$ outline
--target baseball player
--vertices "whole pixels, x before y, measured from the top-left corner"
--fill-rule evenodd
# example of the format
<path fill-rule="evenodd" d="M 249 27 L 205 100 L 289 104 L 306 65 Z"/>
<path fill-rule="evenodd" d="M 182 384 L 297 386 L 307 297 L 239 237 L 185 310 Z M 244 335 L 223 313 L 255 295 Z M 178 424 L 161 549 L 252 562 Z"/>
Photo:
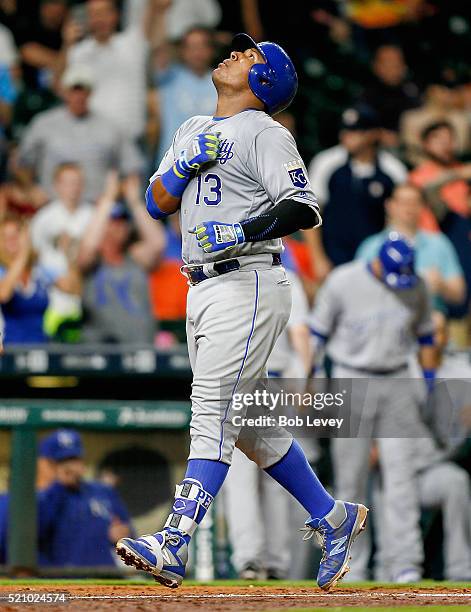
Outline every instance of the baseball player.
<path fill-rule="evenodd" d="M 157 581 L 169 587 L 179 587 L 184 577 L 190 539 L 226 477 L 235 444 L 297 499 L 310 515 L 306 524 L 307 534 L 317 535 L 323 543 L 324 553 L 317 579 L 320 588 L 329 589 L 347 572 L 351 543 L 365 526 L 368 509 L 362 505 L 334 500 L 317 479 L 298 443 L 284 430 L 268 427 L 251 428 L 251 435 L 242 435 L 240 420 L 235 418 L 233 397 L 242 384 L 265 375 L 265 366 L 276 340 L 287 323 L 291 306 L 290 284 L 281 263 L 282 236 L 320 225 L 318 206 L 292 135 L 270 117 L 290 105 L 297 88 L 297 76 L 291 60 L 282 48 L 271 42 L 256 44 L 248 35 L 238 34 L 233 41 L 232 52 L 212 73 L 218 97 L 215 116 L 192 117 L 177 130 L 172 144 L 151 180 L 146 194 L 147 210 L 156 220 L 180 210 L 183 241 L 182 246 L 183 270 L 190 284 L 187 305 L 187 337 L 193 376 L 190 456 L 184 480 L 177 485 L 173 509 L 161 531 L 136 539 L 124 538 L 117 543 L 117 552 L 128 564 L 152 573 Z"/>
<path fill-rule="evenodd" d="M 367 491 L 369 456 L 372 438 L 377 440 L 384 490 L 384 513 L 382 517 L 387 535 L 384 549 L 391 572 L 390 579 L 396 582 L 407 582 L 420 579 L 423 556 L 421 533 L 419 527 L 419 506 L 413 464 L 414 443 L 413 432 L 421 430 L 416 386 L 396 379 L 409 378 L 408 359 L 418 342 L 420 363 L 427 383 L 432 383 L 437 363 L 428 293 L 423 282 L 414 272 L 414 250 L 410 243 L 399 234 L 392 232 L 381 247 L 378 257 L 369 264 L 357 261 L 340 266 L 330 275 L 320 291 L 313 313 L 312 329 L 317 341 L 317 362 L 324 346 L 333 364 L 333 379 L 363 379 L 352 381 L 350 422 L 358 427 L 350 436 L 332 439 L 332 454 L 336 492 L 340 495 L 356 495 L 358 499 L 366 499 Z M 369 556 L 368 539 L 354 546 L 355 553 L 349 578 L 356 580 L 366 579 Z"/>

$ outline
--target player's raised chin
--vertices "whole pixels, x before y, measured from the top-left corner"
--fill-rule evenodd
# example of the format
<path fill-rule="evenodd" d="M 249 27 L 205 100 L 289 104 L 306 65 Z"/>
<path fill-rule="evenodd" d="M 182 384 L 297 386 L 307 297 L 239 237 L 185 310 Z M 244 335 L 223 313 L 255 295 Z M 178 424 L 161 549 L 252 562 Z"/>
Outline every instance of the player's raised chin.
<path fill-rule="evenodd" d="M 219 92 L 221 85 L 231 85 L 240 90 L 247 88 L 248 78 L 249 71 L 254 64 L 261 63 L 265 63 L 265 60 L 259 51 L 254 48 L 250 48 L 242 52 L 240 51 L 232 51 L 229 57 L 222 62 L 214 69 L 212 77 L 214 85 Z"/>

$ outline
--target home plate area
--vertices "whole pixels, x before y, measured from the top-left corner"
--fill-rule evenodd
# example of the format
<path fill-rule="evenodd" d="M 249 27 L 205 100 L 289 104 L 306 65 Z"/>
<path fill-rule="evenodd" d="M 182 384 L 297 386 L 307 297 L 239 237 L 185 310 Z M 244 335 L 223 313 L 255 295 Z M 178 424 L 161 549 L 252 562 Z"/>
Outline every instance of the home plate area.
<path fill-rule="evenodd" d="M 255 610 L 259 611 L 286 610 L 315 610 L 321 608 L 334 608 L 338 610 L 344 608 L 396 608 L 400 606 L 405 610 L 431 606 L 436 610 L 448 609 L 452 606 L 471 610 L 471 590 L 467 588 L 439 586 L 399 586 L 385 587 L 371 584 L 367 586 L 338 588 L 329 594 L 314 588 L 258 585 L 238 586 L 199 585 L 182 587 L 174 592 L 160 586 L 139 584 L 129 585 L 80 585 L 69 583 L 18 585 L 0 586 L 0 607 L 1 611 L 25 610 L 25 605 L 36 610 L 51 607 L 55 610 L 103 610 L 110 609 L 122 611 L 134 610 L 145 611 L 182 612 L 187 610 L 234 611 Z M 61 599 L 54 603 L 44 601 L 43 594 L 62 594 Z"/>

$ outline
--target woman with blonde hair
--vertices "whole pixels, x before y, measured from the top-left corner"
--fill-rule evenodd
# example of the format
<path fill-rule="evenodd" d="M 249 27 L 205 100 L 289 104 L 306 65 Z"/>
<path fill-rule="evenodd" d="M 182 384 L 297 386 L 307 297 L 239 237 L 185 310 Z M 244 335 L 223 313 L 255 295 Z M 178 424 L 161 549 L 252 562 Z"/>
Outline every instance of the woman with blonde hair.
<path fill-rule="evenodd" d="M 4 344 L 33 344 L 47 342 L 47 337 L 43 330 L 43 318 L 49 302 L 48 290 L 54 285 L 67 293 L 79 294 L 81 290 L 80 276 L 71 268 L 65 275 L 59 276 L 55 271 L 37 263 L 35 254 L 32 248 L 29 229 L 19 218 L 7 217 L 0 222 L 0 306 L 4 321 Z"/>

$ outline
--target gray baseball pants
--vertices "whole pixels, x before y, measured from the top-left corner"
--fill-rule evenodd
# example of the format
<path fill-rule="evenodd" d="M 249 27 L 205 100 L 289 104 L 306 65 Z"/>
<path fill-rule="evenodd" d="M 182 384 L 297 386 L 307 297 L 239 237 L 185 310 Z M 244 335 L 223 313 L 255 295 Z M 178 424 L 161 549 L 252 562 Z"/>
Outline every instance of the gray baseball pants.
<path fill-rule="evenodd" d="M 420 518 L 419 499 L 413 462 L 414 438 L 387 437 L 399 430 L 406 432 L 414 431 L 420 420 L 416 398 L 409 385 L 397 385 L 397 379 L 408 375 L 407 368 L 391 377 L 371 377 L 368 381 L 364 372 L 336 365 L 333 370 L 333 378 L 363 379 L 352 387 L 351 409 L 355 422 L 360 422 L 361 426 L 357 436 L 349 438 L 337 438 L 332 440 L 332 455 L 336 498 L 363 503 L 367 503 L 367 489 L 369 474 L 369 458 L 372 439 L 376 440 L 378 446 L 383 480 L 384 502 L 381 519 L 385 526 L 384 549 L 385 562 L 391 570 L 391 580 L 405 570 L 416 569 L 421 575 L 421 565 L 423 561 L 423 546 L 419 522 Z M 371 542 L 368 529 L 364 535 L 356 540 L 352 548 L 351 572 L 346 576 L 352 581 L 366 579 Z"/>
<path fill-rule="evenodd" d="M 205 280 L 189 289 L 187 304 L 187 339 L 193 378 L 191 398 L 192 412 L 190 427 L 191 442 L 189 458 L 217 460 L 230 464 L 235 444 L 262 468 L 270 467 L 285 455 L 292 443 L 292 436 L 284 429 L 270 426 L 246 427 L 240 424 L 240 418 L 245 416 L 245 409 L 235 410 L 233 404 L 234 395 L 240 391 L 249 392 L 258 379 L 265 377 L 267 360 L 278 337 L 288 321 L 291 307 L 291 288 L 283 266 L 272 266 L 272 255 L 260 255 L 244 259 L 244 266 L 239 270 Z"/>

